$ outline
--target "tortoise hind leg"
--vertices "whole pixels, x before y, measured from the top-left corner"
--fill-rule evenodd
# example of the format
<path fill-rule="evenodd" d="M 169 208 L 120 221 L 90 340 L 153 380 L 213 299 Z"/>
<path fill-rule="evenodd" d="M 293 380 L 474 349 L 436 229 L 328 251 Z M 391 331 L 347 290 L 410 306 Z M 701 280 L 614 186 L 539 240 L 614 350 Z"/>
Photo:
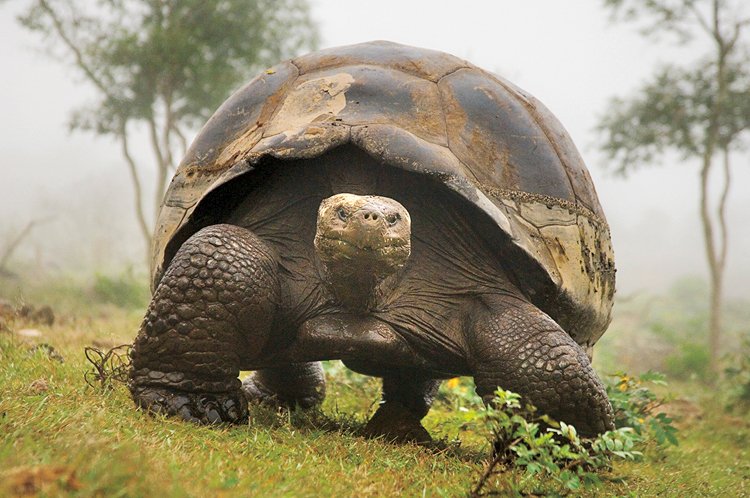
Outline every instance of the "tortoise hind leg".
<path fill-rule="evenodd" d="M 383 391 L 382 400 L 377 411 L 368 422 L 364 430 L 364 435 L 368 437 L 382 437 L 389 441 L 426 443 L 432 440 L 430 435 L 422 425 L 421 420 L 429 411 L 440 384 L 439 380 L 431 379 L 412 371 L 394 371 L 383 377 Z"/>
<path fill-rule="evenodd" d="M 247 420 L 247 403 L 240 389 L 239 372 L 240 360 L 256 357 L 267 340 L 278 300 L 279 288 L 276 262 L 267 246 L 250 231 L 231 225 L 215 225 L 202 229 L 186 241 L 175 256 L 156 290 L 133 347 L 129 387 L 135 404 L 148 410 L 202 423 L 242 422 Z"/>
<path fill-rule="evenodd" d="M 575 426 L 583 436 L 592 436 L 613 428 L 613 412 L 604 387 L 594 371 L 584 350 L 555 322 L 535 306 L 513 297 L 492 298 L 475 314 L 468 331 L 467 343 L 469 347 L 470 365 L 473 371 L 477 393 L 488 403 L 498 386 L 521 394 L 525 400 L 536 406 L 540 412 Z"/>
<path fill-rule="evenodd" d="M 256 371 L 242 383 L 242 390 L 248 401 L 270 402 L 291 408 L 298 406 L 304 409 L 311 408 L 322 403 L 325 396 L 325 379 L 322 367 L 320 362 L 310 362 L 306 363 L 295 363 L 278 367 L 268 368 Z"/>

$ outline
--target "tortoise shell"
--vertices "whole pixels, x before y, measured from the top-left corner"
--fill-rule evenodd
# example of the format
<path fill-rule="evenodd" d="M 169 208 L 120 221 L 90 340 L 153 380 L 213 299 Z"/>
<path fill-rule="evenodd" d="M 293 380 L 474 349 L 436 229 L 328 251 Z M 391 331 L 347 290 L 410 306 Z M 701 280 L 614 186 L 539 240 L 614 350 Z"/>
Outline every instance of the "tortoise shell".
<path fill-rule="evenodd" d="M 386 164 L 432 177 L 491 217 L 507 243 L 503 250 L 517 253 L 509 269 L 531 301 L 557 321 L 579 344 L 590 349 L 609 324 L 615 283 L 615 269 L 608 225 L 582 158 L 562 125 L 538 100 L 501 78 L 449 54 L 387 42 L 379 41 L 318 51 L 280 64 L 263 72 L 234 94 L 214 113 L 192 144 L 166 192 L 155 231 L 152 265 L 152 290 L 158 282 L 180 244 L 204 224 L 197 213 L 211 193 L 256 168 L 260 160 L 290 160 L 312 158 L 347 143 L 357 147 Z"/>

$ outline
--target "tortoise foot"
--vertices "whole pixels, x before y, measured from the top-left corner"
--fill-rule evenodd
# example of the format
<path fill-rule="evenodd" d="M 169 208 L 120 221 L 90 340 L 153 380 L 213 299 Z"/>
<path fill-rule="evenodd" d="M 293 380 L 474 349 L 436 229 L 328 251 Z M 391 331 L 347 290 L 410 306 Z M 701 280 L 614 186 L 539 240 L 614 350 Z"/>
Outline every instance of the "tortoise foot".
<path fill-rule="evenodd" d="M 173 390 L 161 387 L 134 387 L 131 392 L 137 405 L 152 413 L 178 417 L 191 422 L 210 425 L 226 423 L 237 424 L 243 424 L 247 422 L 248 416 L 247 402 L 240 391 L 221 393 L 195 393 Z"/>
<path fill-rule="evenodd" d="M 321 404 L 325 396 L 325 379 L 321 365 L 317 362 L 291 364 L 258 370 L 244 380 L 241 388 L 246 400 L 250 403 L 264 403 L 287 408 L 296 408 L 309 409 Z"/>
<path fill-rule="evenodd" d="M 382 404 L 366 425 L 362 433 L 367 438 L 382 438 L 388 442 L 403 443 L 416 443 L 420 444 L 429 443 L 433 440 L 429 433 L 421 424 L 419 418 L 399 402 L 391 401 Z"/>

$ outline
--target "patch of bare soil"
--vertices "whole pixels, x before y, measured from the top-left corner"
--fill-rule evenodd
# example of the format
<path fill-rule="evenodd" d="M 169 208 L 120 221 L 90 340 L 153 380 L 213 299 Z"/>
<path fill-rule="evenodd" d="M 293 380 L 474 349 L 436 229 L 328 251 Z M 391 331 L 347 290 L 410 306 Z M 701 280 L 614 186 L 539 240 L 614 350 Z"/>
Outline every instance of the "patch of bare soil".
<path fill-rule="evenodd" d="M 81 489 L 81 483 L 77 480 L 74 469 L 64 466 L 47 465 L 49 466 L 26 466 L 14 467 L 2 474 L 7 491 L 13 496 L 23 497 L 36 495 L 42 493 L 46 495 L 53 496 L 62 491 L 76 491 Z"/>

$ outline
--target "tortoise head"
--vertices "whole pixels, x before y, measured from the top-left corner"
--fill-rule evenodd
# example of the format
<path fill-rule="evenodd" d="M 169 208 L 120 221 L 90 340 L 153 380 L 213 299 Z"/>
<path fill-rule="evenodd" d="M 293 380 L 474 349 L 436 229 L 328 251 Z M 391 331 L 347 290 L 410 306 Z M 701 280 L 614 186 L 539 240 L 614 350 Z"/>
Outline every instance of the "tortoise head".
<path fill-rule="evenodd" d="M 327 281 L 340 301 L 349 308 L 367 308 L 372 306 L 383 281 L 403 267 L 411 254 L 411 221 L 408 211 L 398 202 L 390 198 L 377 196 L 363 196 L 347 193 L 341 193 L 323 200 L 318 211 L 316 236 L 314 241 L 317 255 L 325 270 Z"/>

